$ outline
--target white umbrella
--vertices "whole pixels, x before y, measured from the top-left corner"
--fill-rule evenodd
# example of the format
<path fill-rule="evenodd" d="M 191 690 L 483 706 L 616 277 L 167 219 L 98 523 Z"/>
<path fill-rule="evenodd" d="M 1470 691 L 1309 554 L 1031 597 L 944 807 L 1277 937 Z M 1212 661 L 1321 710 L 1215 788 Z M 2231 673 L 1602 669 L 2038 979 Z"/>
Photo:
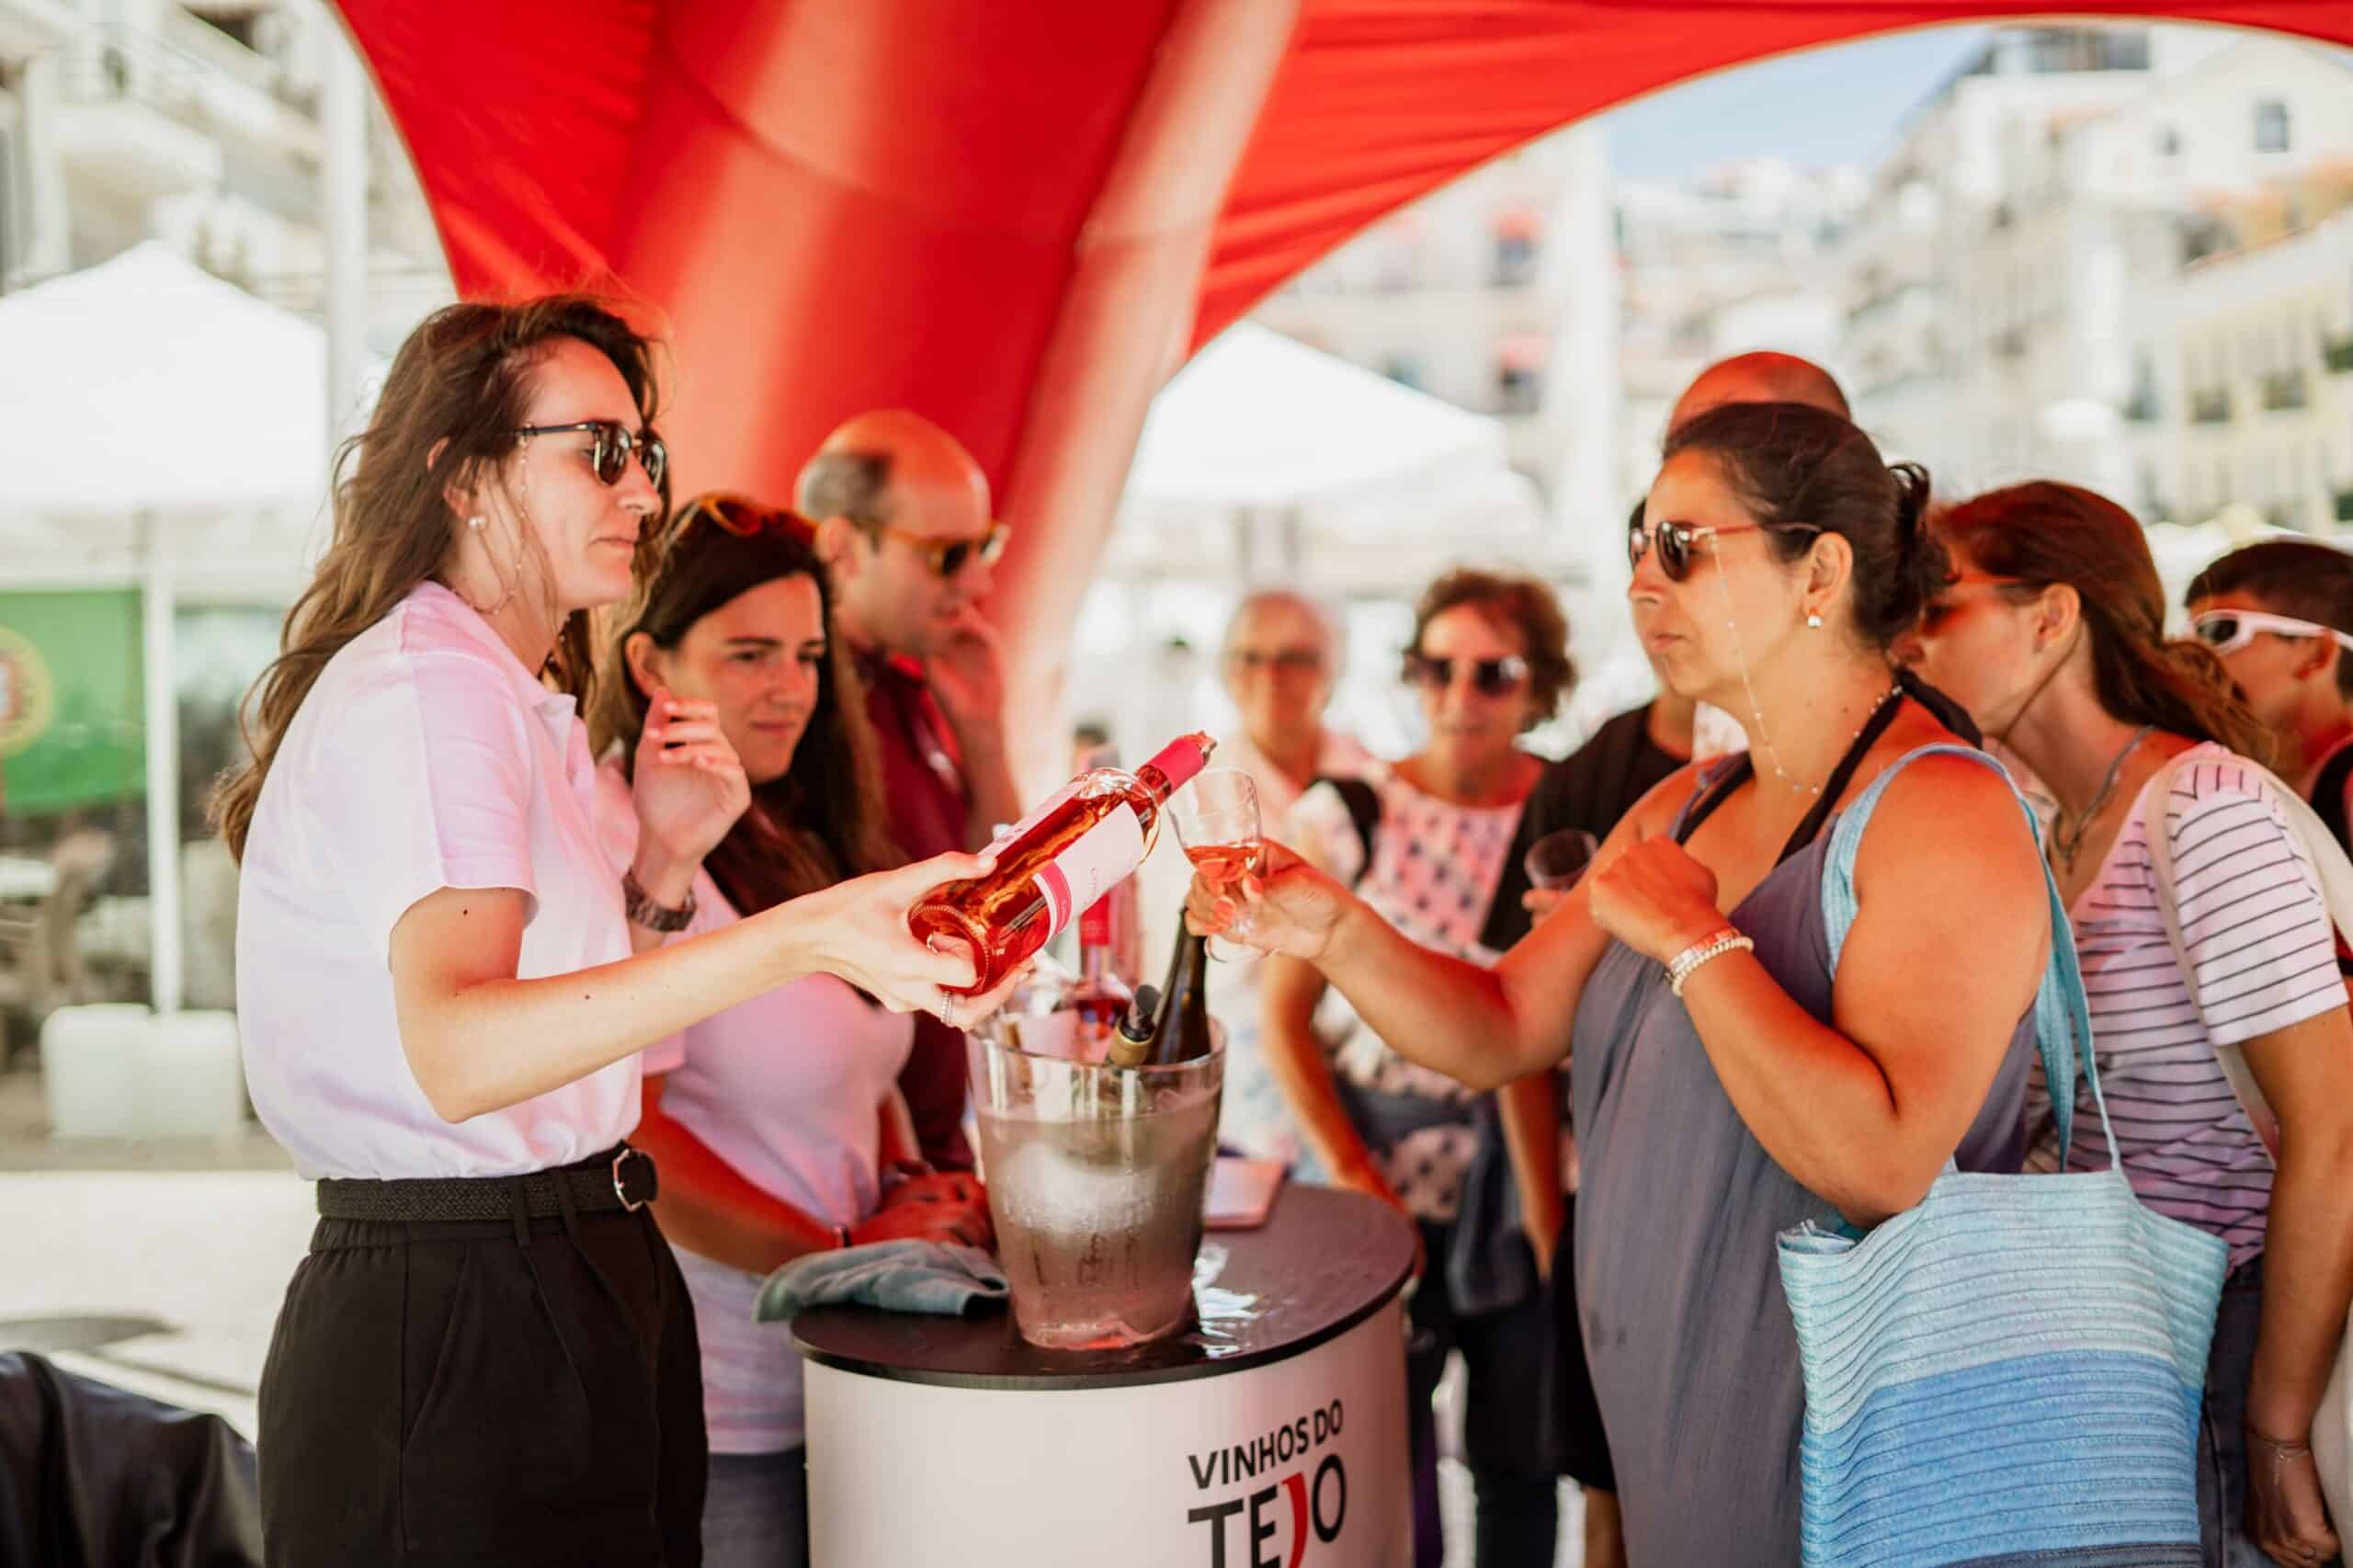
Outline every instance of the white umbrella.
<path fill-rule="evenodd" d="M 1145 521 L 1183 518 L 1211 508 L 1332 503 L 1403 484 L 1423 487 L 1457 474 L 1505 468 L 1505 437 L 1499 424 L 1245 321 L 1222 334 L 1185 366 L 1155 398 L 1141 435 L 1123 500 L 1123 512 Z"/>
<path fill-rule="evenodd" d="M 178 880 L 177 752 L 172 625 L 176 562 L 191 563 L 190 577 L 213 583 L 290 582 L 300 568 L 304 533 L 324 498 L 329 438 L 324 330 L 203 272 L 161 244 L 147 243 L 98 266 L 0 299 L 0 421 L 10 457 L 0 470 L 0 551 L 14 583 L 137 579 L 143 588 L 153 998 L 159 1012 L 176 1011 L 183 994 Z"/>

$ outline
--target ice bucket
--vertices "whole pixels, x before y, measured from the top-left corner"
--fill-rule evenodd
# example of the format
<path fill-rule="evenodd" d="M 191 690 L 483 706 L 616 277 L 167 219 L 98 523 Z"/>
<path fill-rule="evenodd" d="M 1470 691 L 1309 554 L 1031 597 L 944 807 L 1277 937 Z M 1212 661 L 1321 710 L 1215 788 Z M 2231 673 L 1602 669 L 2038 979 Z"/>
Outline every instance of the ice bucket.
<path fill-rule="evenodd" d="M 990 1208 L 1019 1333 L 1035 1346 L 1062 1349 L 1115 1348 L 1144 1343 L 1181 1328 L 1189 1318 L 1194 1258 L 1201 1238 L 1204 1190 L 1214 1155 L 1224 1057 L 1222 1030 L 1213 1026 L 1210 1054 L 1169 1067 L 1129 1069 L 1029 1053 L 980 1032 L 968 1036 L 968 1058 Z"/>

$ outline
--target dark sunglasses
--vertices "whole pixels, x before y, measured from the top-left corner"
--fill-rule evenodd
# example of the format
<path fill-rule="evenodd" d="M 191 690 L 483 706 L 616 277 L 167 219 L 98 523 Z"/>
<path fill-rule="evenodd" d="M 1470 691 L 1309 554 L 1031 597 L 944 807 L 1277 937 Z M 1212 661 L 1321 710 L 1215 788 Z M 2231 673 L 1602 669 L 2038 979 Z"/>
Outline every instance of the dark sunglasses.
<path fill-rule="evenodd" d="M 1405 679 L 1438 691 L 1451 686 L 1458 666 L 1468 671 L 1474 689 L 1483 697 L 1500 697 L 1515 692 L 1526 684 L 1530 673 L 1526 660 L 1517 654 L 1472 661 L 1430 656 L 1415 650 L 1405 654 Z"/>
<path fill-rule="evenodd" d="M 1695 547 L 1699 540 L 1750 531 L 1799 530 L 1815 534 L 1822 531 L 1818 526 L 1800 523 L 1697 526 L 1672 521 L 1651 525 L 1638 517 L 1628 525 L 1628 557 L 1630 569 L 1638 569 L 1643 554 L 1654 547 L 1661 570 L 1671 582 L 1681 583 L 1688 580 L 1696 557 Z"/>
<path fill-rule="evenodd" d="M 737 494 L 710 493 L 696 496 L 679 509 L 667 538 L 675 542 L 698 522 L 707 522 L 736 537 L 750 538 L 770 532 L 809 544 L 813 540 L 814 528 L 806 518 L 790 509 L 767 506 Z"/>
<path fill-rule="evenodd" d="M 983 564 L 994 565 L 1004 551 L 1011 530 L 1007 525 L 994 522 L 981 537 L 941 540 L 874 519 L 853 517 L 853 521 L 878 537 L 885 534 L 899 538 L 926 561 L 934 574 L 944 580 L 959 574 L 976 552 Z"/>
<path fill-rule="evenodd" d="M 561 425 L 524 426 L 515 432 L 520 441 L 531 437 L 572 433 L 593 433 L 595 438 L 589 453 L 590 465 L 599 482 L 608 486 L 620 483 L 633 451 L 640 459 L 650 482 L 659 490 L 666 472 L 666 447 L 651 429 L 634 433 L 614 420 L 591 420 Z"/>

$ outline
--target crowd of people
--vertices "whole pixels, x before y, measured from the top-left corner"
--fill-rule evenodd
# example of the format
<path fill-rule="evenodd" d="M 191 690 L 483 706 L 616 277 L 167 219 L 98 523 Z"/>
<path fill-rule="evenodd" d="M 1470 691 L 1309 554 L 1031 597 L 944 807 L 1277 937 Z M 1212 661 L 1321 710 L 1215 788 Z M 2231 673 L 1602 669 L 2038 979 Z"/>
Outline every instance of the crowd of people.
<path fill-rule="evenodd" d="M 2216 562 L 2189 590 L 2196 641 L 2176 642 L 2139 525 L 2101 496 L 2046 483 L 1938 506 L 1919 468 L 1884 460 L 1818 368 L 1765 354 L 1711 368 L 1676 407 L 1656 480 L 1630 521 L 1631 609 L 1660 694 L 1552 766 L 1520 745 L 1574 683 L 1561 607 L 1535 579 L 1459 570 L 1428 585 L 1400 666 L 1427 721 L 1421 751 L 1381 762 L 1323 722 L 1341 653 L 1331 616 L 1290 591 L 1246 599 L 1222 652 L 1243 728 L 1223 755 L 1256 778 L 1272 836 L 1262 874 L 1240 888 L 1194 883 L 1187 918 L 1265 953 L 1220 986 L 1233 1042 L 1224 1137 L 1395 1206 L 1422 1242 L 1407 1346 L 1418 1563 L 1440 1561 L 1433 1389 L 1459 1351 L 1480 1564 L 1550 1563 L 1561 1473 L 1584 1484 L 1588 1565 L 1795 1562 L 1804 1391 L 1770 1238 L 1828 1208 L 1865 1228 L 1911 1209 L 1942 1171 L 2082 1170 L 2106 1163 L 2087 1109 L 2063 1147 L 2029 1016 L 2054 945 L 2079 952 L 2124 1170 L 2145 1203 L 2226 1242 L 2232 1263 L 2207 1374 L 2197 1480 L 2208 1563 L 2323 1565 L 2337 1553 L 2307 1440 L 2353 1289 L 2353 1047 L 2338 942 L 2292 790 L 2344 837 L 2353 788 L 2353 561 L 2321 545 L 2264 544 Z M 809 455 L 790 507 L 714 492 L 673 507 L 650 342 L 595 301 L 448 308 L 412 334 L 338 471 L 334 537 L 254 702 L 254 760 L 216 798 L 241 876 L 239 1004 L 255 1108 L 319 1190 L 320 1226 L 289 1289 L 263 1374 L 262 1509 L 273 1563 L 805 1562 L 806 1455 L 798 1357 L 751 1312 L 762 1277 L 803 1254 L 907 1236 L 986 1244 L 990 1217 L 966 1139 L 962 1034 L 1004 996 L 958 997 L 973 967 L 910 936 L 905 911 L 929 887 L 985 869 L 993 826 L 1020 816 L 997 640 L 979 609 L 1006 540 L 983 468 L 947 431 L 904 411 L 854 417 Z M 1823 922 L 1825 845 L 1843 808 L 1900 767 L 1857 855 L 1855 916 L 1833 973 Z M 1563 827 L 1601 842 L 1591 871 L 1566 892 L 1529 885 L 1527 850 Z M 2040 842 L 2002 774 L 1931 746 L 1994 749 L 2045 814 Z M 1702 703 L 1738 722 L 1742 749 L 1699 756 Z"/>

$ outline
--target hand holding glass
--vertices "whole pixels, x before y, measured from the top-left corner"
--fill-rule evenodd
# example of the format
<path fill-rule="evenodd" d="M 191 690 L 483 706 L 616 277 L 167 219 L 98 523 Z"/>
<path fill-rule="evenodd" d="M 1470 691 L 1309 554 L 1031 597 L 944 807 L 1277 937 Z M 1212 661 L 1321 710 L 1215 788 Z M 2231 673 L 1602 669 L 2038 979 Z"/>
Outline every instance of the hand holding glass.
<path fill-rule="evenodd" d="M 1599 846 L 1595 835 L 1581 829 L 1568 828 L 1550 833 L 1536 841 L 1525 855 L 1524 867 L 1533 888 L 1563 892 L 1574 885 L 1589 868 Z"/>
<path fill-rule="evenodd" d="M 1264 840 L 1255 783 L 1245 770 L 1227 767 L 1205 769 L 1174 798 L 1171 804 L 1173 822 L 1182 848 L 1202 881 L 1222 893 L 1231 892 L 1238 905 L 1240 882 L 1259 871 L 1264 855 Z M 1214 939 L 1210 945 L 1211 957 L 1222 960 L 1232 956 Z M 1237 917 L 1228 934 L 1239 934 L 1245 917 Z"/>

